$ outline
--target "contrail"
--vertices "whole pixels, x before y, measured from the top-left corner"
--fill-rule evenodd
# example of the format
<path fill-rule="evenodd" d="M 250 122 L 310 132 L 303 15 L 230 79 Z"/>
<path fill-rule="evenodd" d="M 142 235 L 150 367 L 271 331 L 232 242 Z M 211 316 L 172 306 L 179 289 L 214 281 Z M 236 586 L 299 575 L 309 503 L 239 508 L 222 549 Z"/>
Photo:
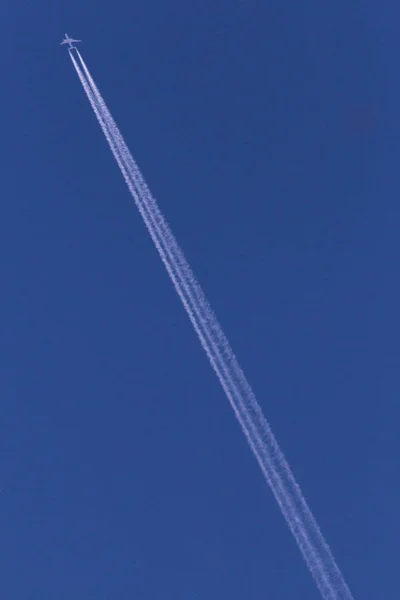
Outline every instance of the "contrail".
<path fill-rule="evenodd" d="M 352 595 L 312 514 L 286 460 L 222 330 L 202 291 L 130 152 L 79 52 L 80 66 L 70 51 L 72 62 L 114 156 L 169 275 L 224 390 L 253 452 L 291 530 L 324 600 L 354 600 Z"/>

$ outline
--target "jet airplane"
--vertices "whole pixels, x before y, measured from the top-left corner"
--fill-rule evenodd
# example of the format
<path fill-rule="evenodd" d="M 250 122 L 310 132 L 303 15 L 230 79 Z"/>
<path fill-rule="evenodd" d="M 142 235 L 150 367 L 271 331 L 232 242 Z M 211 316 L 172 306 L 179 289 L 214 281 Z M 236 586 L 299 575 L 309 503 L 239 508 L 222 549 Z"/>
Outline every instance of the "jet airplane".
<path fill-rule="evenodd" d="M 77 49 L 76 48 L 73 44 L 74 43 L 78 43 L 83 41 L 75 39 L 69 37 L 68 34 L 65 34 L 65 38 L 61 43 L 60 45 L 69 44 L 69 50 L 73 49 Z"/>

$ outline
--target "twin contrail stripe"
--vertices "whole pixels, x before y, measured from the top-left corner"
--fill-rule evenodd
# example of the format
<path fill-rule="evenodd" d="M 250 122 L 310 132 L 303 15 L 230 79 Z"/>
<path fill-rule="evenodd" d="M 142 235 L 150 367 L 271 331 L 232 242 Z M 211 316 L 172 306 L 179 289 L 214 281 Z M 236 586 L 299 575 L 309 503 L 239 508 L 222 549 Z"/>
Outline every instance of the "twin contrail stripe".
<path fill-rule="evenodd" d="M 284 456 L 223 332 L 167 222 L 162 214 L 126 144 L 80 53 L 76 50 L 79 64 L 71 51 L 70 56 L 79 78 L 128 187 L 163 262 L 213 368 L 241 426 L 246 438 L 277 501 L 280 508 L 324 599 L 329 600 L 353 600 L 353 597 L 313 516 Z"/>

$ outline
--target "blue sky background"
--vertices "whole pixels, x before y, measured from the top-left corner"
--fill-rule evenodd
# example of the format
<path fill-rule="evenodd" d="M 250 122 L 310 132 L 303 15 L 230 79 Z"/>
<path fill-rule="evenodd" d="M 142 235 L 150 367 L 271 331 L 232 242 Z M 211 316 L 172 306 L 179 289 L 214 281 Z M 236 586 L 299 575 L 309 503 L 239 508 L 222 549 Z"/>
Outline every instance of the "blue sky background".
<path fill-rule="evenodd" d="M 64 32 L 83 39 L 82 53 L 225 329 L 357 600 L 397 600 L 399 505 L 399 275 L 400 41 L 398 2 L 293 1 L 187 0 L 78 0 L 5 1 L 1 3 L 2 163 L 0 218 L 0 566 L 0 597 L 9 600 L 109 600 L 196 600 L 316 599 L 318 593 L 190 326 L 115 165 L 65 51 L 58 45 Z"/>

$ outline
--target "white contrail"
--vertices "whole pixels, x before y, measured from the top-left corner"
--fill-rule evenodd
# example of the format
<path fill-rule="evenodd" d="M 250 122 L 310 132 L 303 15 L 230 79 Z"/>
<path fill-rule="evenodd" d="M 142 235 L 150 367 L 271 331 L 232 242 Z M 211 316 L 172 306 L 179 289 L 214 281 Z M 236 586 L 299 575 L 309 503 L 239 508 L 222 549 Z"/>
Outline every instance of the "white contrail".
<path fill-rule="evenodd" d="M 137 206 L 202 344 L 239 421 L 251 447 L 270 486 L 323 596 L 327 600 L 352 600 L 352 595 L 339 570 L 327 544 L 301 492 L 243 373 L 222 330 L 157 204 L 150 192 L 79 52 L 83 72 L 70 52 L 76 71 Z"/>
<path fill-rule="evenodd" d="M 103 128 L 103 125 L 104 127 L 106 121 L 109 121 L 108 116 L 106 119 L 104 116 L 104 112 L 102 117 L 99 114 L 99 108 L 101 105 L 102 104 L 98 102 L 98 97 L 97 99 L 92 97 L 89 94 L 89 100 L 90 100 L 92 105 L 95 110 L 97 115 L 99 119 L 99 121 Z M 116 148 L 115 143 L 113 148 L 113 143 L 110 139 L 110 135 L 108 130 L 107 132 L 107 127 L 105 127 L 106 131 L 105 132 L 107 138 L 113 151 L 113 152 L 117 154 L 116 157 L 121 167 L 121 157 L 123 153 L 122 151 L 119 152 Z M 87 87 L 87 82 L 83 82 L 82 79 L 81 80 L 85 87 L 85 85 L 86 85 L 85 89 L 87 93 L 91 91 Z M 126 175 L 126 168 L 123 164 L 122 167 L 122 168 L 124 175 L 125 177 Z M 295 523 L 294 527 L 296 528 L 298 522 L 298 518 L 296 518 L 294 519 Z M 281 487 L 281 482 L 275 482 L 275 486 Z M 330 594 L 330 592 L 329 591 L 329 596 L 325 596 L 328 597 L 335 597 Z M 305 550 L 307 553 L 307 548 L 306 548 L 302 550 Z M 250 422 L 250 428 L 252 428 L 251 425 L 252 425 Z M 138 201 L 138 199 L 136 196 L 136 201 Z M 283 499 L 283 504 L 285 504 L 285 502 Z M 286 506 L 281 507 L 284 509 L 285 507 Z M 299 542 L 303 541 L 300 539 Z M 93 106 L 94 102 L 95 104 L 95 106 Z M 300 537 L 301 537 L 301 531 L 300 533 Z M 243 426 L 243 421 L 242 424 Z M 293 511 L 293 506 L 292 509 Z"/>

